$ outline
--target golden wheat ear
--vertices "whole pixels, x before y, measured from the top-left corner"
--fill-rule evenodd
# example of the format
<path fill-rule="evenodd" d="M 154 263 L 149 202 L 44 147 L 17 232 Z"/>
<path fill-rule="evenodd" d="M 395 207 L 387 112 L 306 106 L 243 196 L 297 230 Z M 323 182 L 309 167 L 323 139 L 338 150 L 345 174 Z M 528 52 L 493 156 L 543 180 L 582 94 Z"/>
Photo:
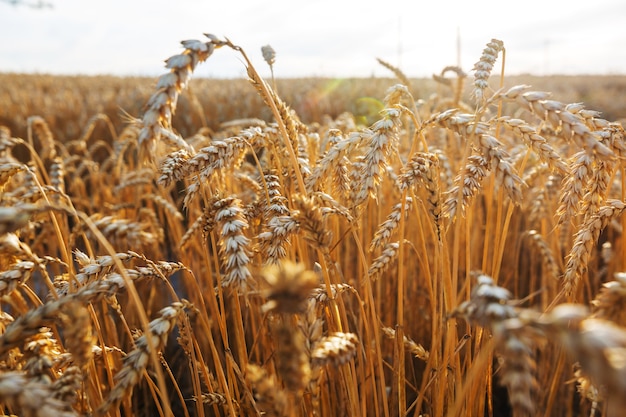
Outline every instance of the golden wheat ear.
<path fill-rule="evenodd" d="M 204 42 L 197 40 L 185 40 L 181 42 L 184 49 L 182 53 L 172 56 L 165 61 L 168 72 L 159 77 L 155 91 L 146 104 L 146 109 L 141 120 L 141 129 L 138 139 L 142 159 L 151 160 L 156 157 L 157 144 L 161 138 L 170 142 L 178 148 L 190 150 L 189 146 L 185 140 L 170 131 L 172 120 L 181 91 L 186 88 L 196 66 L 210 57 L 215 49 L 225 45 L 225 42 L 210 34 L 204 34 L 209 40 Z"/>

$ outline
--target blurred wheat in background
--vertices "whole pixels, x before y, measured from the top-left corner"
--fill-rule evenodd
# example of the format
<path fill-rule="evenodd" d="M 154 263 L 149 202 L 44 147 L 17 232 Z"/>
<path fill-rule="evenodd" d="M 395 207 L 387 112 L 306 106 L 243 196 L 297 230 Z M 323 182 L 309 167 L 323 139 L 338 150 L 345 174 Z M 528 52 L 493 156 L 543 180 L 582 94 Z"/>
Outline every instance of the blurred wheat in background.
<path fill-rule="evenodd" d="M 280 58 L 269 44 L 261 49 L 272 75 L 270 82 L 262 78 L 244 50 L 229 40 L 206 34 L 206 39 L 182 41 L 183 52 L 166 59 L 166 71 L 158 80 L 0 75 L 0 296 L 0 403 L 6 415 L 33 416 L 539 416 L 620 416 L 626 405 L 626 246 L 622 243 L 626 203 L 624 105 L 617 93 L 574 77 L 560 80 L 506 77 L 506 43 L 490 40 L 472 70 L 473 81 L 460 67 L 446 67 L 431 80 L 410 80 L 400 69 L 379 59 L 395 78 L 356 80 L 280 80 Z M 194 70 L 224 47 L 240 53 L 249 80 L 191 80 Z M 532 84 L 555 83 L 552 94 Z M 615 90 L 624 80 L 602 79 Z M 603 113 L 586 107 L 582 100 L 591 100 Z"/>

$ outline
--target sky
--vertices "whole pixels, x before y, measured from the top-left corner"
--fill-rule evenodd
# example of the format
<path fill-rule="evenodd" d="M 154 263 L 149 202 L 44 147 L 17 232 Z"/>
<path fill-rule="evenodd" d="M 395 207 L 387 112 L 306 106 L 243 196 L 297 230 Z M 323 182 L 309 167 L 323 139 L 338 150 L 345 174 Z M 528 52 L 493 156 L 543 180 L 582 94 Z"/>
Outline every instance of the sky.
<path fill-rule="evenodd" d="M 486 44 L 493 38 L 503 41 L 506 49 L 505 74 L 626 74 L 626 0 L 532 0 L 509 2 L 501 0 L 398 0 L 392 1 L 376 0 L 218 0 L 45 0 L 53 7 L 39 8 L 11 4 L 11 0 L 0 0 L 0 72 L 141 76 L 157 76 L 165 72 L 163 60 L 182 51 L 181 41 L 187 39 L 203 39 L 203 33 L 211 33 L 221 38 L 226 37 L 244 49 L 263 77 L 270 73 L 262 58 L 261 47 L 270 44 L 276 52 L 275 77 L 350 77 L 393 76 L 375 60 L 379 58 L 399 68 L 410 77 L 428 77 L 451 65 L 460 65 L 465 72 L 470 72 Z M 220 49 L 196 70 L 196 76 L 227 78 L 245 77 L 245 69 L 240 56 L 229 50 Z M 497 63 L 498 73 L 503 60 L 500 55 Z M 17 0 L 26 4 L 36 0 Z"/>

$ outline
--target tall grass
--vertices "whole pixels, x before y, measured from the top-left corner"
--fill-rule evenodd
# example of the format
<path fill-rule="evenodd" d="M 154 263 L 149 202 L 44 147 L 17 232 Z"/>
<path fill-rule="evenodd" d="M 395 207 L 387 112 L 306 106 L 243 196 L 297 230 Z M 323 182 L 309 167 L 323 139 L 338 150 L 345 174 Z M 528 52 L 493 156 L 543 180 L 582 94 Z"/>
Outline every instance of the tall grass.
<path fill-rule="evenodd" d="M 343 111 L 311 122 L 277 93 L 278 80 L 266 83 L 241 47 L 208 34 L 206 41 L 184 40 L 182 53 L 170 57 L 140 116 L 118 125 L 107 116 L 96 116 L 75 139 L 56 137 L 44 114 L 28 116 L 26 138 L 15 137 L 7 126 L 0 129 L 0 292 L 2 299 L 0 346 L 0 400 L 5 412 L 24 416 L 73 415 L 195 416 L 224 415 L 326 416 L 330 415 L 423 416 L 620 416 L 626 387 L 623 354 L 626 344 L 623 314 L 626 250 L 621 238 L 624 225 L 624 128 L 577 103 L 569 103 L 525 85 L 507 83 L 504 42 L 491 40 L 473 68 L 473 84 L 462 69 L 451 66 L 435 77 L 441 88 L 427 98 L 418 99 L 401 70 L 381 60 L 403 83 L 390 83 L 373 121 Z M 239 115 L 214 128 L 205 123 L 195 132 L 182 134 L 176 120 L 206 115 L 198 98 L 191 107 L 179 107 L 194 70 L 222 47 L 239 52 L 265 115 Z M 278 62 L 268 59 L 273 73 Z"/>

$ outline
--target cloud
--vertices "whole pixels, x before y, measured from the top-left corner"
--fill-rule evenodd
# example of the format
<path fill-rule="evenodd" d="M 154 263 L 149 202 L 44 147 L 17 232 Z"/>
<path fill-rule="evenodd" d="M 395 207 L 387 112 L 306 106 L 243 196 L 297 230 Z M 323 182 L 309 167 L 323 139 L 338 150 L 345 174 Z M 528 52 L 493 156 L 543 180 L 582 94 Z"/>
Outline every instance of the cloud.
<path fill-rule="evenodd" d="M 40 10 L 0 4 L 0 71 L 12 71 L 132 75 L 157 75 L 163 72 L 163 60 L 181 51 L 180 40 L 192 38 L 201 39 L 204 31 L 228 37 L 243 47 L 255 64 L 264 65 L 259 48 L 269 42 L 277 52 L 276 72 L 285 76 L 321 75 L 344 77 L 350 76 L 389 75 L 374 60 L 379 57 L 401 67 L 409 76 L 428 76 L 457 61 L 456 41 L 457 31 L 461 34 L 461 63 L 466 71 L 470 71 L 487 42 L 494 37 L 503 40 L 507 49 L 507 70 L 512 73 L 545 71 L 575 73 L 603 73 L 626 67 L 626 54 L 621 46 L 626 39 L 626 4 L 619 0 L 598 0 L 592 6 L 586 2 L 528 0 L 522 7 L 504 7 L 500 1 L 486 0 L 479 3 L 466 1 L 414 2 L 411 8 L 401 2 L 394 6 L 376 1 L 301 0 L 260 2 L 253 0 L 236 0 L 224 2 L 153 0 L 92 2 L 66 0 L 56 2 L 53 10 Z M 199 73 L 220 77 L 239 77 L 245 74 L 241 59 L 231 53 L 219 50 L 206 67 L 199 68 Z"/>

